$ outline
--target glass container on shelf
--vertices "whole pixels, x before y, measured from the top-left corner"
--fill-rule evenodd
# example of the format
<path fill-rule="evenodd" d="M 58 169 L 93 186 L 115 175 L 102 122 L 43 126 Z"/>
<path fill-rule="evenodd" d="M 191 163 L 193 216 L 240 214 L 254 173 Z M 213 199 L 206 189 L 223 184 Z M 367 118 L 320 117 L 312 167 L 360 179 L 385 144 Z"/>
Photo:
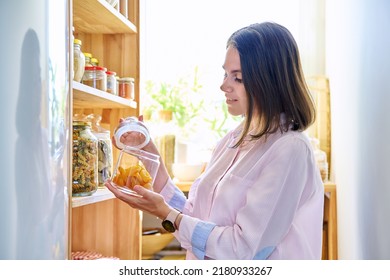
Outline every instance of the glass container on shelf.
<path fill-rule="evenodd" d="M 107 90 L 107 77 L 106 73 L 107 69 L 103 67 L 97 66 L 87 66 L 86 65 L 84 74 L 82 79 L 82 83 L 89 86 L 100 90 L 105 91 Z"/>
<path fill-rule="evenodd" d="M 88 196 L 96 192 L 98 185 L 98 140 L 91 131 L 91 127 L 90 123 L 82 121 L 73 121 L 73 155 L 72 178 L 72 196 Z"/>
<path fill-rule="evenodd" d="M 130 100 L 134 100 L 134 78 L 128 77 L 124 77 L 119 79 L 118 90 L 118 94 L 119 96 Z"/>
<path fill-rule="evenodd" d="M 84 73 L 85 61 L 85 57 L 82 51 L 81 50 L 82 41 L 78 39 L 74 39 L 74 80 L 78 82 L 80 82 L 82 78 Z"/>
<path fill-rule="evenodd" d="M 86 117 L 91 123 L 93 135 L 94 134 L 98 140 L 98 183 L 99 187 L 104 187 L 104 184 L 107 179 L 111 178 L 113 170 L 113 155 L 111 138 L 110 131 L 103 128 L 100 124 L 102 117 L 99 115 L 91 114 Z"/>
<path fill-rule="evenodd" d="M 108 71 L 106 72 L 107 76 L 107 92 L 112 94 L 117 95 L 117 85 L 116 72 L 110 71 Z"/>
<path fill-rule="evenodd" d="M 319 145 L 320 143 L 318 139 L 316 138 L 311 138 L 311 143 L 314 150 L 314 152 L 316 163 L 320 171 L 321 177 L 324 182 L 328 180 L 328 165 L 326 152 L 320 150 Z"/>
<path fill-rule="evenodd" d="M 85 66 L 93 66 L 91 62 L 92 55 L 93 54 L 84 52 L 85 60 Z"/>
<path fill-rule="evenodd" d="M 175 131 L 175 127 L 172 121 L 173 116 L 173 112 L 169 110 L 160 110 L 158 113 L 158 118 L 156 126 L 157 129 L 154 132 L 154 139 L 157 147 L 161 156 L 161 158 L 165 165 L 169 174 L 173 178 L 174 176 L 172 170 L 172 166 L 174 162 L 175 158 L 176 135 Z"/>

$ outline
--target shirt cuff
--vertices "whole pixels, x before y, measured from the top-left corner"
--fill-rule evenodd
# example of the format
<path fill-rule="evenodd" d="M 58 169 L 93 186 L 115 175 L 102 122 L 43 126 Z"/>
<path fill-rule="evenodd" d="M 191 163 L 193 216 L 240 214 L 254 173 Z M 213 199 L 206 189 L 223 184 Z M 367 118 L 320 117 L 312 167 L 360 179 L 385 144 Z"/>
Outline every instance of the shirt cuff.
<path fill-rule="evenodd" d="M 166 184 L 163 188 L 160 193 L 164 198 L 167 203 L 172 207 L 180 211 L 182 213 L 187 199 L 183 192 L 173 183 L 172 179 L 168 179 L 167 183 Z"/>
<path fill-rule="evenodd" d="M 214 223 L 199 221 L 195 227 L 194 231 L 193 232 L 191 243 L 192 243 L 192 250 L 194 254 L 198 259 L 203 260 L 205 256 L 206 246 L 207 241 L 210 234 L 216 225 Z"/>

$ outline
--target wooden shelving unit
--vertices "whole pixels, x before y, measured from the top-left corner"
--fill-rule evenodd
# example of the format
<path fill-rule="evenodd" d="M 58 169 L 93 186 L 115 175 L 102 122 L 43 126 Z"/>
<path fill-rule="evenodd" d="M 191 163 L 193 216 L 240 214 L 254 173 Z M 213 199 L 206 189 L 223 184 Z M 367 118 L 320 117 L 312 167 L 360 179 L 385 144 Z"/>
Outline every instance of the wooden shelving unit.
<path fill-rule="evenodd" d="M 82 41 L 82 51 L 92 53 L 99 61 L 99 65 L 105 66 L 109 70 L 117 72 L 118 77 L 135 77 L 135 100 L 128 100 L 74 81 L 72 83 L 72 104 L 73 114 L 82 114 L 87 115 L 93 113 L 102 116 L 101 125 L 113 132 L 121 117 L 134 116 L 139 115 L 139 29 L 139 0 L 127 0 L 130 11 L 128 20 L 105 0 L 72 0 L 73 11 L 70 16 L 70 21 L 74 27 L 74 37 Z M 115 198 L 113 194 L 106 188 L 101 188 L 91 196 L 71 198 L 70 222 L 69 229 L 70 236 L 69 241 L 69 258 L 71 258 L 71 252 L 82 251 L 96 252 L 108 256 L 113 256 L 122 259 L 141 259 L 142 220 L 140 211 L 133 209 L 126 204 Z M 120 152 L 114 148 L 113 155 L 115 162 Z"/>

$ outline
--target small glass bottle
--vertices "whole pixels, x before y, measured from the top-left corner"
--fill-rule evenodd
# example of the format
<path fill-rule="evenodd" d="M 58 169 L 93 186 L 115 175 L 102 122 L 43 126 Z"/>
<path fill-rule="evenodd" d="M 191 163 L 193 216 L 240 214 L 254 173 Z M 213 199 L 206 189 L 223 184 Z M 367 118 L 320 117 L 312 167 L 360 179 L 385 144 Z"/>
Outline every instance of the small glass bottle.
<path fill-rule="evenodd" d="M 118 94 L 119 96 L 130 100 L 134 100 L 134 78 L 128 77 L 124 77 L 120 79 L 119 80 L 119 89 Z"/>
<path fill-rule="evenodd" d="M 91 61 L 92 66 L 99 66 L 99 62 L 97 58 L 93 57 L 92 56 Z"/>
<path fill-rule="evenodd" d="M 106 75 L 107 68 L 99 66 L 95 66 L 96 72 L 96 88 L 103 91 L 107 91 L 107 73 Z"/>
<path fill-rule="evenodd" d="M 85 60 L 85 66 L 93 66 L 91 62 L 92 55 L 93 54 L 84 52 Z"/>
<path fill-rule="evenodd" d="M 107 77 L 106 73 L 107 69 L 103 67 L 97 66 L 86 66 L 82 81 L 83 84 L 87 85 L 100 90 L 105 91 L 107 90 Z"/>
<path fill-rule="evenodd" d="M 81 50 L 82 41 L 78 39 L 74 39 L 74 80 L 78 82 L 80 82 L 82 78 L 84 73 L 85 61 L 85 57 L 82 51 Z"/>
<path fill-rule="evenodd" d="M 110 71 L 108 71 L 106 72 L 107 76 L 107 92 L 112 94 L 117 95 L 117 85 L 116 72 Z"/>
<path fill-rule="evenodd" d="M 90 123 L 81 121 L 73 121 L 73 150 L 72 185 L 72 196 L 88 196 L 96 192 L 98 185 L 98 140 L 91 131 L 91 127 Z"/>
<path fill-rule="evenodd" d="M 86 65 L 85 70 L 82 80 L 82 83 L 86 85 L 91 87 L 96 88 L 96 68 L 93 66 L 87 66 Z"/>

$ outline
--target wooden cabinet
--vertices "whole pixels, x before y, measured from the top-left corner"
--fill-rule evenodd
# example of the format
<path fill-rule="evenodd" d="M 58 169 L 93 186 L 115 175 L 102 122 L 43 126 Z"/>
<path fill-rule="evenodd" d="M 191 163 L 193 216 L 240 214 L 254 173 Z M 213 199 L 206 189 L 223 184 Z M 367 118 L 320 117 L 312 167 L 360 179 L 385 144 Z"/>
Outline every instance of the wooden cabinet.
<path fill-rule="evenodd" d="M 98 114 L 102 116 L 101 125 L 113 132 L 121 116 L 139 116 L 139 0 L 128 0 L 128 18 L 125 17 L 105 0 L 72 0 L 70 20 L 74 28 L 74 37 L 82 41 L 82 51 L 92 53 L 94 57 L 99 58 L 99 65 L 116 72 L 119 77 L 135 77 L 135 100 L 131 101 L 87 86 L 77 82 L 72 81 L 72 114 Z M 72 251 L 91 251 L 100 253 L 108 257 L 113 256 L 122 259 L 141 259 L 141 237 L 142 223 L 140 211 L 133 209 L 117 199 L 106 189 L 100 189 L 90 197 L 73 198 L 70 212 L 69 239 L 69 259 Z M 114 148 L 114 162 L 116 162 L 119 151 Z"/>

